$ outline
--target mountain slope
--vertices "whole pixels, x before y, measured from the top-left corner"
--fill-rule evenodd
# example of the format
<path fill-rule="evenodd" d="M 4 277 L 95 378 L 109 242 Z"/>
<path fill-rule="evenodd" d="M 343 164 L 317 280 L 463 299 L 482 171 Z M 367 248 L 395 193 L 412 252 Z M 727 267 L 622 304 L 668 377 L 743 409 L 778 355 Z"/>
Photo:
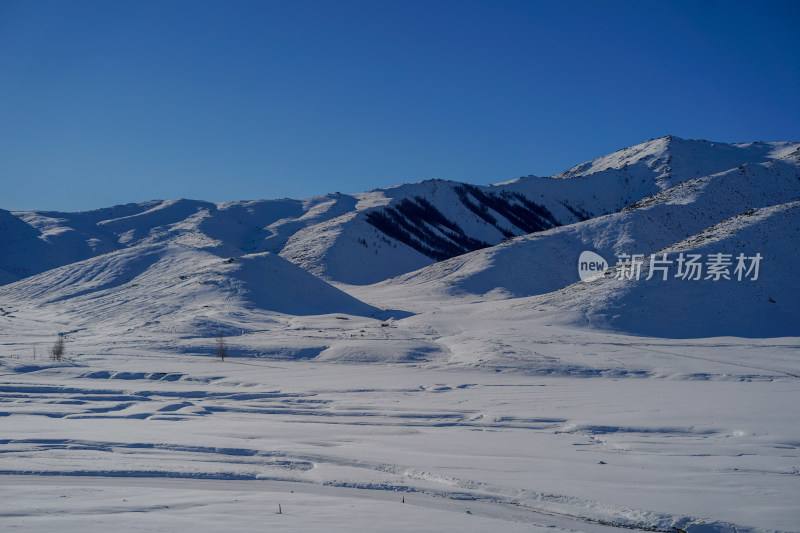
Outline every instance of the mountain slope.
<path fill-rule="evenodd" d="M 190 200 L 155 201 L 124 205 L 81 213 L 34 212 L 0 212 L 0 278 L 12 281 L 40 273 L 50 269 L 140 244 L 180 242 L 197 248 L 211 250 L 224 257 L 252 253 L 280 251 L 288 239 L 298 228 L 337 216 L 353 208 L 357 200 L 343 195 L 329 195 L 305 200 L 272 200 L 224 203 L 219 204 Z"/>
<path fill-rule="evenodd" d="M 652 140 L 581 165 L 551 178 L 527 177 L 487 187 L 436 180 L 365 193 L 354 214 L 327 221 L 319 226 L 310 225 L 293 236 L 280 254 L 319 276 L 336 281 L 352 284 L 374 283 L 452 257 L 500 243 L 509 238 L 571 224 L 618 211 L 633 203 L 684 181 L 750 164 L 763 164 L 785 156 L 800 147 L 799 143 L 764 143 L 730 144 L 665 137 Z"/>
<path fill-rule="evenodd" d="M 440 296 L 464 294 L 484 295 L 491 292 L 501 295 L 519 297 L 540 294 L 557 290 L 578 280 L 577 264 L 579 255 L 585 250 L 594 251 L 614 264 L 618 254 L 650 254 L 699 232 L 716 223 L 754 208 L 762 208 L 800 199 L 800 148 L 776 160 L 760 164 L 748 164 L 720 173 L 687 181 L 635 203 L 619 212 L 547 231 L 518 238 L 494 247 L 466 254 L 390 280 L 382 285 L 386 293 L 396 286 L 402 290 Z"/>
<path fill-rule="evenodd" d="M 296 316 L 336 313 L 368 317 L 379 316 L 382 312 L 337 289 L 278 256 L 270 253 L 252 254 L 224 260 L 210 252 L 172 244 L 142 244 L 54 269 L 0 288 L 0 299 L 9 314 L 35 317 L 49 328 L 55 328 L 57 324 L 67 324 L 69 330 L 99 330 L 104 335 L 148 335 L 156 330 L 173 334 L 209 336 L 242 332 L 249 329 L 262 329 L 272 313 Z"/>
<path fill-rule="evenodd" d="M 800 201 L 762 208 L 726 220 L 698 234 L 659 251 L 674 261 L 680 255 L 699 254 L 704 258 L 717 253 L 731 254 L 733 263 L 729 270 L 730 279 L 707 279 L 707 269 L 697 281 L 671 277 L 665 282 L 657 276 L 650 280 L 615 279 L 613 270 L 602 279 L 587 283 L 576 283 L 554 293 L 537 297 L 531 303 L 547 307 L 557 314 L 561 323 L 642 335 L 675 338 L 688 338 L 722 336 L 759 337 L 796 336 L 800 334 L 800 281 L 794 273 L 800 246 Z M 761 256 L 758 278 L 744 276 L 740 282 L 735 274 L 736 256 L 743 252 L 746 257 Z"/>

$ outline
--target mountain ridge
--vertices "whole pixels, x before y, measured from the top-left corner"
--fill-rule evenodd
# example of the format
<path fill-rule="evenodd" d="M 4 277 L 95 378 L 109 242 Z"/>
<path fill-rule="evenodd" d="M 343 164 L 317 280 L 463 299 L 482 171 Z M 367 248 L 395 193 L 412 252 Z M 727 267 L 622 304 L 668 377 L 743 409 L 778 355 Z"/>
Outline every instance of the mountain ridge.
<path fill-rule="evenodd" d="M 63 301 L 77 303 L 81 296 L 98 292 L 94 281 L 75 275 L 59 278 L 58 269 L 82 263 L 101 265 L 127 257 L 131 280 L 158 271 L 167 278 L 150 286 L 166 286 L 177 274 L 159 270 L 166 262 L 149 262 L 154 249 L 182 250 L 185 262 L 242 261 L 285 272 L 274 279 L 293 279 L 296 287 L 316 285 L 319 294 L 333 290 L 357 296 L 353 302 L 332 293 L 321 300 L 342 301 L 342 307 L 310 306 L 301 313 L 357 311 L 360 316 L 380 316 L 384 309 L 399 309 L 389 297 L 414 295 L 422 309 L 453 299 L 497 299 L 534 297 L 561 290 L 577 281 L 575 266 L 579 252 L 590 249 L 609 259 L 620 253 L 652 253 L 688 239 L 729 218 L 748 212 L 800 200 L 800 144 L 787 142 L 726 144 L 667 137 L 651 140 L 584 163 L 550 178 L 525 177 L 500 184 L 481 186 L 445 180 L 428 180 L 350 195 L 337 193 L 312 198 L 213 203 L 186 199 L 146 202 L 77 213 L 42 211 L 12 212 L 0 210 L 0 294 L 8 297 L 37 282 L 44 293 L 61 291 L 60 286 L 74 282 L 74 294 L 65 293 Z M 276 307 L 270 298 L 258 298 L 254 308 L 290 315 L 301 310 L 285 305 Z M 242 283 L 235 270 L 223 276 L 230 287 Z M 55 303 L 41 295 L 32 297 L 35 305 L 51 306 Z M 110 289 L 136 282 L 116 280 L 106 288 Z M 224 290 L 211 299 L 229 300 Z"/>

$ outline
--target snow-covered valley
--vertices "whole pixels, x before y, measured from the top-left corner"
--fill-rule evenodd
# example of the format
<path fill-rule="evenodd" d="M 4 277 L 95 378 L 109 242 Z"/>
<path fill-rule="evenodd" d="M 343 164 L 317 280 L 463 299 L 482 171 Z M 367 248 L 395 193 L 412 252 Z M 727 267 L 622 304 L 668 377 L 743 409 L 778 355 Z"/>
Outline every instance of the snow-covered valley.
<path fill-rule="evenodd" d="M 795 264 L 800 248 L 800 144 L 754 143 L 731 145 L 666 137 L 628 148 L 546 179 L 531 176 L 485 188 L 435 180 L 353 195 L 216 204 L 189 200 L 157 201 L 82 213 L 0 212 L 0 529 L 76 531 L 354 531 L 499 531 L 799 531 L 800 525 L 800 293 Z M 707 256 L 729 253 L 728 279 L 676 278 L 678 254 Z M 585 249 L 599 253 L 612 267 L 592 282 L 579 282 L 578 257 Z M 613 257 L 642 253 L 644 276 L 625 277 Z M 734 272 L 739 253 L 760 259 L 760 274 Z M 659 257 L 669 255 L 670 280 L 645 279 Z M 58 361 L 49 357 L 56 338 L 64 339 L 65 355 Z M 228 352 L 224 362 L 216 356 L 221 338 Z"/>
<path fill-rule="evenodd" d="M 600 531 L 602 524 L 669 531 L 795 530 L 797 522 L 798 447 L 799 441 L 797 339 L 748 342 L 737 339 L 712 339 L 692 342 L 624 337 L 542 327 L 497 330 L 502 337 L 462 339 L 453 349 L 512 352 L 504 369 L 418 363 L 360 364 L 231 357 L 222 363 L 210 357 L 119 348 L 101 356 L 84 346 L 59 365 L 6 358 L 2 388 L 2 523 L 32 531 L 50 528 L 100 532 L 112 522 L 121 531 L 152 527 L 157 530 L 249 531 L 257 527 L 316 530 L 374 529 L 386 516 L 389 530 L 469 531 L 495 527 L 505 531 L 540 529 Z M 531 362 L 526 372 L 508 366 L 520 358 Z"/>

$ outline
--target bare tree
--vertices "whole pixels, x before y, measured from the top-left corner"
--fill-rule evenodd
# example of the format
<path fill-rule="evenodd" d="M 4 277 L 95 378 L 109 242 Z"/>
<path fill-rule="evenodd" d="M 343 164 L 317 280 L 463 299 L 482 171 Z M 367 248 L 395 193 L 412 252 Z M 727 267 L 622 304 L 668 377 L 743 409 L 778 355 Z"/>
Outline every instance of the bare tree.
<path fill-rule="evenodd" d="M 60 361 L 62 357 L 65 352 L 65 342 L 63 336 L 59 335 L 57 339 L 51 348 L 50 352 L 51 354 L 51 359 L 56 361 Z"/>
<path fill-rule="evenodd" d="M 220 334 L 216 337 L 217 342 L 216 349 L 217 356 L 223 361 L 227 355 L 227 345 L 224 336 Z"/>

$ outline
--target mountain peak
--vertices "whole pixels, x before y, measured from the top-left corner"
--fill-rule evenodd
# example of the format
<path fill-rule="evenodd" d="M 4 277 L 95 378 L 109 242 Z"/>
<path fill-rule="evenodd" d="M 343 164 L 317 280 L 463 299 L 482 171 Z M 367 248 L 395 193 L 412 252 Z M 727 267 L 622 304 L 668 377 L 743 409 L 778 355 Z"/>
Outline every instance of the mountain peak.
<path fill-rule="evenodd" d="M 562 173 L 551 177 L 556 178 L 573 178 L 612 173 L 623 174 L 634 181 L 644 180 L 654 182 L 660 191 L 687 180 L 713 174 L 747 163 L 756 164 L 765 163 L 782 156 L 797 148 L 800 144 L 787 142 L 764 142 L 740 143 L 735 144 L 710 141 L 703 139 L 685 139 L 670 135 L 649 140 L 578 165 Z"/>

